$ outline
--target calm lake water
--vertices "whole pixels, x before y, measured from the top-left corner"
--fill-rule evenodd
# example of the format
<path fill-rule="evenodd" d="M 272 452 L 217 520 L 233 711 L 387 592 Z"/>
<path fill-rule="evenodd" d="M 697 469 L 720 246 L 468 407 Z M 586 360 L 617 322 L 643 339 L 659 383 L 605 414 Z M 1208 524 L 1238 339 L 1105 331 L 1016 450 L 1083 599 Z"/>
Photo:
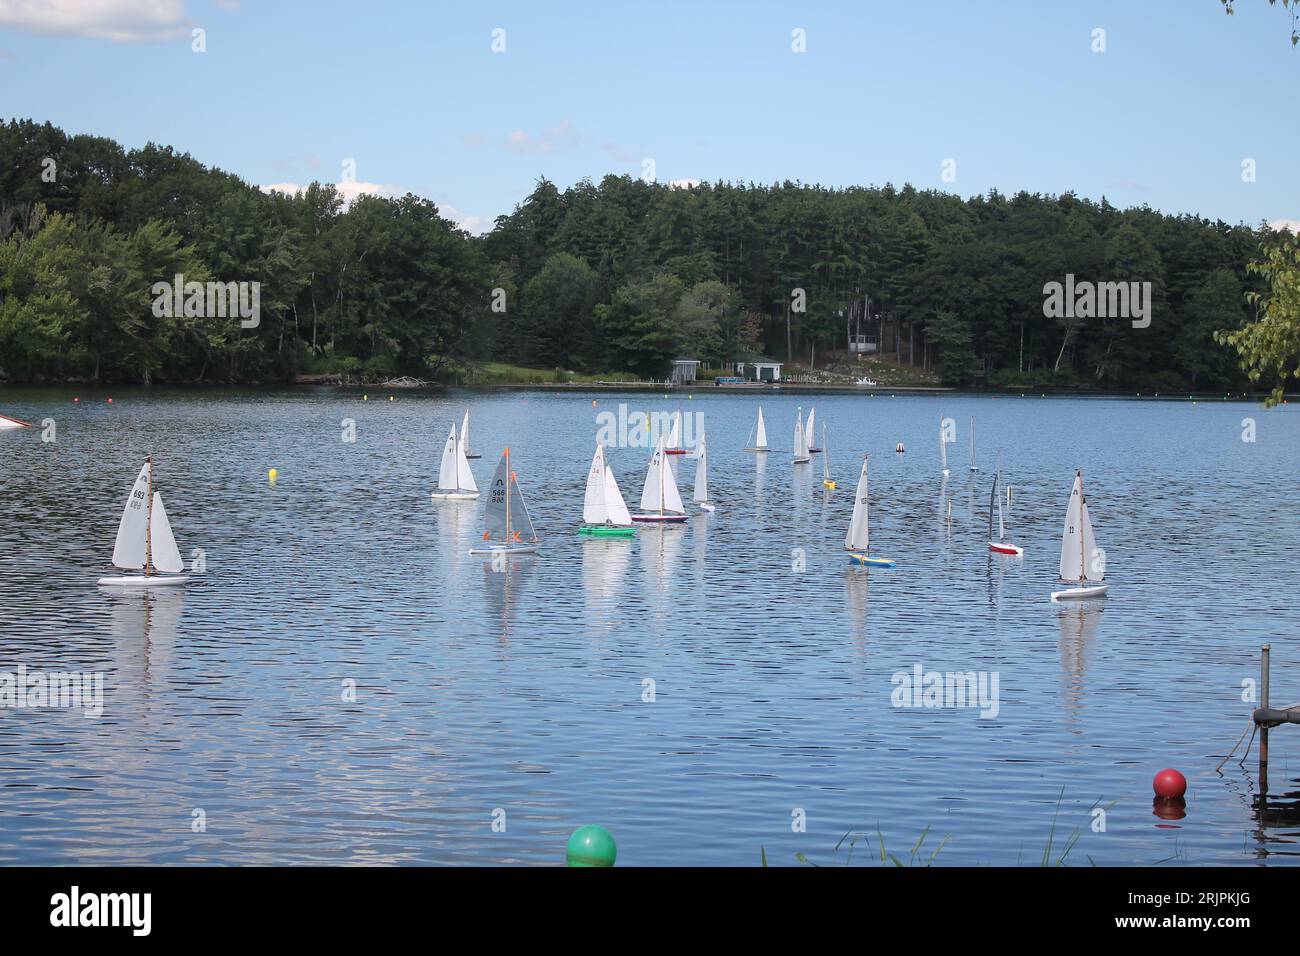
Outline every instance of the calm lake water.
<path fill-rule="evenodd" d="M 103 671 L 104 711 L 97 720 L 70 709 L 0 709 L 0 864 L 217 863 L 562 863 L 567 835 L 584 823 L 611 829 L 623 864 L 742 864 L 846 861 L 834 846 L 847 831 L 879 831 L 901 856 L 929 826 L 923 857 L 946 836 L 937 864 L 1038 864 L 1056 817 L 1056 850 L 1081 827 L 1069 864 L 1300 863 L 1300 730 L 1273 732 L 1270 784 L 1282 811 L 1260 823 L 1255 758 L 1214 769 L 1250 723 L 1241 682 L 1258 676 L 1260 644 L 1273 644 L 1273 703 L 1300 700 L 1300 616 L 1295 601 L 1300 414 L 1239 403 L 967 396 L 645 395 L 462 392 L 440 397 L 330 391 L 112 392 L 0 389 L 0 412 L 57 426 L 57 442 L 43 442 L 40 428 L 0 433 L 0 671 Z M 630 410 L 700 413 L 707 428 L 714 513 L 626 540 L 580 538 L 582 493 L 600 414 L 623 404 Z M 430 502 L 443 440 L 469 407 L 478 484 L 485 487 L 506 444 L 545 548 L 501 573 L 466 551 L 481 537 L 483 503 Z M 98 588 L 128 489 L 148 452 L 183 556 L 203 548 L 208 570 L 172 593 L 116 594 Z M 1050 604 L 1070 483 L 1080 466 L 1112 587 L 1108 600 L 1081 608 Z M 999 710 L 893 707 L 891 676 L 914 670 L 997 672 Z M 871 454 L 873 552 L 898 560 L 897 569 L 849 569 L 841 549 L 862 454 Z M 1013 494 L 1008 536 L 1026 549 L 1022 560 L 992 557 L 985 548 L 989 487 L 998 450 Z M 836 492 L 822 493 L 820 456 L 796 468 L 788 457 L 797 405 L 827 427 Z M 1154 817 L 1150 779 L 1168 765 L 1190 779 L 1185 819 Z M 634 511 L 649 452 L 617 447 L 608 456 Z M 938 474 L 938 423 L 946 415 L 958 426 L 946 484 Z M 766 457 L 743 453 L 760 402 L 774 450 Z M 978 417 L 979 473 L 967 470 L 970 415 Z M 688 498 L 695 461 L 677 461 L 679 483 Z M 1106 807 L 1105 832 L 1092 832 L 1092 806 Z M 342 442 L 343 419 L 355 419 L 356 443 Z M 1255 420 L 1257 441 L 1243 442 L 1243 418 Z"/>

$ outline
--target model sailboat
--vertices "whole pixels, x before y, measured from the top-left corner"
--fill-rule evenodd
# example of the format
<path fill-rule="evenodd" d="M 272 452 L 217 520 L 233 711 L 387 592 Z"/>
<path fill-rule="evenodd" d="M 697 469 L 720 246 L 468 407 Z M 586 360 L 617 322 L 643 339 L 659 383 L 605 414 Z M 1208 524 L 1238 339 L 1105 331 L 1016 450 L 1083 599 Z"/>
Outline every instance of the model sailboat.
<path fill-rule="evenodd" d="M 461 430 L 460 439 L 465 455 L 466 459 L 475 459 L 482 458 L 480 454 L 472 452 L 469 439 L 470 427 L 469 411 L 467 409 L 464 416 Z"/>
<path fill-rule="evenodd" d="M 153 489 L 152 456 L 148 456 L 132 488 L 119 524 L 112 560 L 112 565 L 124 570 L 141 570 L 144 574 L 100 578 L 98 584 L 113 586 L 169 586 L 184 583 L 189 577 L 183 574 L 184 566 L 159 493 Z"/>
<path fill-rule="evenodd" d="M 941 418 L 940 431 L 941 467 L 943 476 L 947 477 L 950 473 L 948 468 L 946 448 L 947 441 L 945 436 L 943 420 Z"/>
<path fill-rule="evenodd" d="M 868 460 L 864 457 L 856 494 L 853 513 L 846 537 L 844 547 L 849 553 L 850 562 L 865 566 L 894 567 L 896 562 L 889 559 L 869 556 L 869 501 Z"/>
<path fill-rule="evenodd" d="M 970 430 L 970 471 L 974 472 L 979 470 L 976 461 L 976 441 L 975 418 L 976 417 L 972 416 Z"/>
<path fill-rule="evenodd" d="M 810 411 L 805 430 L 806 439 L 809 445 L 808 451 L 811 453 L 817 453 L 822 451 L 822 447 L 815 447 L 814 444 L 816 440 L 815 423 L 815 406 Z"/>
<path fill-rule="evenodd" d="M 458 440 L 454 422 L 445 444 L 440 466 L 438 486 L 430 495 L 433 500 L 470 500 L 479 498 L 479 491 L 468 463 L 463 440 Z"/>
<path fill-rule="evenodd" d="M 769 451 L 762 408 L 759 406 L 756 428 L 756 432 L 751 432 L 751 438 L 755 439 L 754 443 L 745 449 L 746 452 L 760 453 Z"/>
<path fill-rule="evenodd" d="M 1105 568 L 1096 544 L 1083 490 L 1082 472 L 1078 471 L 1073 486 L 1063 531 L 1059 576 L 1062 581 L 1077 583 L 1077 587 L 1051 593 L 1052 601 L 1101 597 L 1108 591 L 1109 585 L 1103 583 Z"/>
<path fill-rule="evenodd" d="M 27 428 L 32 427 L 31 424 L 22 420 L 0 414 L 0 430 Z"/>
<path fill-rule="evenodd" d="M 801 407 L 797 412 L 794 434 L 793 463 L 798 464 L 807 463 L 810 459 L 808 440 L 804 433 Z"/>
<path fill-rule="evenodd" d="M 680 523 L 686 520 L 685 509 L 671 469 L 668 464 L 665 452 L 663 436 L 661 434 L 649 464 L 640 505 L 642 513 L 631 516 L 633 521 L 652 523 Z"/>
<path fill-rule="evenodd" d="M 707 450 L 705 434 L 701 434 L 698 447 L 696 470 L 693 489 L 693 499 L 699 506 L 702 511 L 711 512 L 716 511 L 716 505 L 709 500 L 707 461 Z"/>
<path fill-rule="evenodd" d="M 830 490 L 834 490 L 837 486 L 835 481 L 831 478 L 829 464 L 829 455 L 827 450 L 826 431 L 825 426 L 823 426 L 822 435 L 823 471 L 823 478 L 822 482 L 823 488 Z"/>
<path fill-rule="evenodd" d="M 586 535 L 623 537 L 635 535 L 636 530 L 620 490 L 604 455 L 603 446 L 598 444 L 589 470 L 584 501 L 583 523 L 578 532 Z"/>
<path fill-rule="evenodd" d="M 469 555 L 526 554 L 537 552 L 540 542 L 517 482 L 517 476 L 510 466 L 510 450 L 505 448 L 489 488 L 489 496 L 485 509 L 485 530 L 483 535 L 484 547 L 469 549 Z"/>
<path fill-rule="evenodd" d="M 671 455 L 684 455 L 686 452 L 681 443 L 682 421 L 682 414 L 679 410 L 673 417 L 672 424 L 667 443 L 665 447 L 665 453 Z"/>
<path fill-rule="evenodd" d="M 1023 548 L 1005 541 L 1005 526 L 1002 502 L 997 493 L 1001 474 L 999 460 L 999 466 L 994 478 L 990 496 L 988 535 L 988 547 L 990 551 L 1001 554 L 1019 556 L 1023 554 Z M 996 506 L 998 523 L 998 532 L 997 539 L 993 540 L 993 514 Z"/>

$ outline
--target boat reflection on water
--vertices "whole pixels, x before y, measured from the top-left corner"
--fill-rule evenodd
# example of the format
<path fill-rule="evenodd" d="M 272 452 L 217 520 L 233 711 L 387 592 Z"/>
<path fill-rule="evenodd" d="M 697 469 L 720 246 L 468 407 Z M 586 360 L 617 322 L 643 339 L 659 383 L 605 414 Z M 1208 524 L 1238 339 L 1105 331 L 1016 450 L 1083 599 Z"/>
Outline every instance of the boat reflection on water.
<path fill-rule="evenodd" d="M 508 643 L 518 607 L 532 571 L 539 559 L 535 554 L 510 554 L 502 551 L 481 562 L 487 612 L 490 620 L 496 623 L 500 643 Z"/>
<path fill-rule="evenodd" d="M 1103 602 L 1080 602 L 1073 606 L 1061 606 L 1057 612 L 1059 635 L 1059 649 L 1062 667 L 1062 690 L 1067 710 L 1075 711 L 1081 706 L 1085 689 L 1088 658 L 1094 643 L 1105 606 Z"/>
<path fill-rule="evenodd" d="M 582 542 L 582 586 L 587 613 L 582 630 L 599 635 L 618 631 L 619 611 L 625 599 L 625 576 L 631 560 L 631 553 L 635 538 L 611 538 L 585 537 Z M 653 533 L 651 529 L 644 529 L 638 534 Z"/>
<path fill-rule="evenodd" d="M 844 572 L 845 604 L 849 622 L 851 637 L 860 650 L 865 646 L 867 639 L 867 629 L 870 569 L 866 567 L 849 565 Z"/>
<path fill-rule="evenodd" d="M 145 694 L 152 683 L 165 681 L 169 678 L 186 596 L 183 588 L 172 588 L 131 590 L 112 587 L 99 587 L 98 592 L 108 598 L 111 604 L 108 628 L 113 641 L 113 661 L 115 669 L 114 693 L 131 694 L 133 690 Z"/>

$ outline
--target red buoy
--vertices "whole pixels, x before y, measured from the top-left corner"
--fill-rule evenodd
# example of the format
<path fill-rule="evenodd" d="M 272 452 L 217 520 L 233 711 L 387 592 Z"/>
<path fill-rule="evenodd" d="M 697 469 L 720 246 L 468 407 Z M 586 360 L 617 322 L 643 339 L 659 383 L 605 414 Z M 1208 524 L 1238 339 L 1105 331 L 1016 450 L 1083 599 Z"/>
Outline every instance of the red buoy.
<path fill-rule="evenodd" d="M 107 397 L 107 403 L 112 405 L 113 401 L 112 397 Z"/>
<path fill-rule="evenodd" d="M 1153 786 L 1156 795 L 1165 800 L 1181 799 L 1186 792 L 1187 782 L 1183 774 L 1174 769 L 1167 768 L 1162 770 L 1154 777 Z"/>

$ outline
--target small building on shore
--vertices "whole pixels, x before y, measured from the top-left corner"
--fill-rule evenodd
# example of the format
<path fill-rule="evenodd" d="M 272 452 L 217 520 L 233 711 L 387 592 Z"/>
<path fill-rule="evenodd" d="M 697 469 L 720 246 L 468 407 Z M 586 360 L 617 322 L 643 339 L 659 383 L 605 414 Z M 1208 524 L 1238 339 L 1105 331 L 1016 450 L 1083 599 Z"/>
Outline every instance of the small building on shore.
<path fill-rule="evenodd" d="M 759 382 L 780 382 L 782 363 L 763 359 L 749 361 L 738 361 L 734 363 L 736 374 L 748 381 Z"/>
<path fill-rule="evenodd" d="M 682 357 L 674 359 L 672 363 L 671 380 L 674 385 L 691 384 L 696 383 L 698 370 L 702 363 L 698 360 Z"/>

